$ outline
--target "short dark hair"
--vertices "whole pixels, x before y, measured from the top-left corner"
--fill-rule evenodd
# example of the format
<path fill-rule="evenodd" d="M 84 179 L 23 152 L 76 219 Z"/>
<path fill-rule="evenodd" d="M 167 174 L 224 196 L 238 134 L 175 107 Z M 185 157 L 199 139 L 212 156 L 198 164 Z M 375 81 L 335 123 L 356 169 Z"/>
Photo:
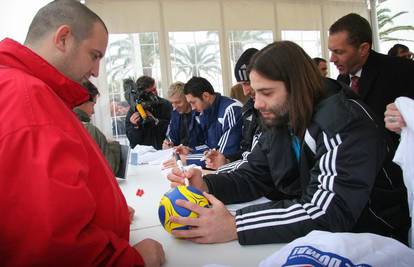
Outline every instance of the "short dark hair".
<path fill-rule="evenodd" d="M 409 48 L 406 46 L 402 44 L 398 44 L 400 43 L 396 44 L 388 51 L 388 55 L 397 57 L 400 50 L 401 51 L 405 52 L 409 51 Z"/>
<path fill-rule="evenodd" d="M 194 76 L 185 84 L 184 89 L 184 93 L 185 95 L 190 94 L 201 99 L 204 92 L 206 92 L 212 95 L 215 94 L 214 89 L 210 82 L 206 79 L 202 77 L 198 77 Z"/>
<path fill-rule="evenodd" d="M 56 30 L 63 25 L 71 26 L 73 35 L 76 40 L 80 41 L 89 37 L 93 27 L 94 23 L 98 22 L 102 24 L 106 31 L 108 31 L 102 19 L 87 7 L 78 1 L 70 0 L 55 0 L 40 9 L 33 19 L 29 27 L 28 33 L 26 37 L 25 44 L 34 43 L 39 40 L 40 40 L 48 33 Z"/>
<path fill-rule="evenodd" d="M 95 98 L 100 94 L 99 91 L 95 85 L 89 81 L 85 82 L 83 82 L 82 85 L 88 92 L 90 97 L 88 101 L 94 102 Z"/>
<path fill-rule="evenodd" d="M 144 75 L 140 77 L 136 80 L 137 91 L 142 91 L 152 87 L 155 84 L 155 80 L 151 77 Z"/>
<path fill-rule="evenodd" d="M 315 106 L 325 94 L 322 76 L 313 61 L 300 46 L 290 41 L 281 41 L 270 44 L 254 55 L 248 68 L 249 72 L 254 71 L 271 80 L 284 82 L 288 93 L 289 119 L 290 124 L 295 135 L 302 137 L 310 123 Z"/>
<path fill-rule="evenodd" d="M 359 15 L 354 13 L 349 14 L 344 16 L 336 21 L 329 29 L 329 34 L 332 35 L 339 32 L 344 32 L 344 31 L 348 33 L 348 43 L 355 47 L 359 47 L 362 43 L 366 42 L 372 45 L 372 31 L 371 27 L 369 23 L 366 19 Z"/>
<path fill-rule="evenodd" d="M 326 63 L 328 62 L 324 59 L 319 57 L 315 57 L 314 59 L 313 57 L 313 60 L 317 66 L 318 66 L 320 62 L 325 62 Z"/>

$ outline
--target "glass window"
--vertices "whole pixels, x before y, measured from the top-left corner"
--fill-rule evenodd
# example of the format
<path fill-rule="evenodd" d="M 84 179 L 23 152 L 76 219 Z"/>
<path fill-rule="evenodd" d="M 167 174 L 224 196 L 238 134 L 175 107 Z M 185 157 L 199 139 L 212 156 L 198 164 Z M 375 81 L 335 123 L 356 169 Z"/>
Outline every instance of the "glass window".
<path fill-rule="evenodd" d="M 230 58 L 231 66 L 231 70 L 232 84 L 237 83 L 233 74 L 235 72 L 233 71 L 236 63 L 239 58 L 244 51 L 249 48 L 256 48 L 260 50 L 268 44 L 273 42 L 273 35 L 272 31 L 268 30 L 262 31 L 230 31 L 229 34 Z"/>
<path fill-rule="evenodd" d="M 169 36 L 170 53 L 172 76 L 173 82 L 178 81 L 186 82 L 193 76 L 200 76 L 206 78 L 213 86 L 216 91 L 222 93 L 223 91 L 220 54 L 218 31 L 198 31 L 196 32 L 170 32 Z"/>
<path fill-rule="evenodd" d="M 308 55 L 312 58 L 317 57 L 321 57 L 322 55 L 321 42 L 320 35 L 320 31 L 283 31 L 282 29 L 282 40 L 287 40 L 292 41 L 296 43 L 304 49 Z"/>
<path fill-rule="evenodd" d="M 154 32 L 146 33 L 122 34 L 110 34 L 105 60 L 106 74 L 109 91 L 110 111 L 112 123 L 112 131 L 114 138 L 120 139 L 125 137 L 125 117 L 129 107 L 129 103 L 125 100 L 123 88 L 123 80 L 126 78 L 132 78 L 135 80 L 142 75 L 146 75 L 154 78 L 157 83 L 157 88 L 161 88 L 161 74 L 159 52 L 159 45 L 158 34 Z M 158 89 L 158 93 L 162 95 L 162 90 Z"/>

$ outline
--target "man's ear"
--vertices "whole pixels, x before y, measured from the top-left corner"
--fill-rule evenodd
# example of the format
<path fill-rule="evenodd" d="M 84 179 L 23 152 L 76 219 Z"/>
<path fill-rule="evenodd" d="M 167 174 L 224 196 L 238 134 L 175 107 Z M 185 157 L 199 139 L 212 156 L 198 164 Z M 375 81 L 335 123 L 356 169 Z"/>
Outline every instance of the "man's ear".
<path fill-rule="evenodd" d="M 56 48 L 61 51 L 64 52 L 66 51 L 68 44 L 69 39 L 72 37 L 73 37 L 72 34 L 71 28 L 67 25 L 62 25 L 56 30 L 54 35 L 53 38 L 53 42 Z"/>
<path fill-rule="evenodd" d="M 208 101 L 209 100 L 211 95 L 207 92 L 203 92 L 201 96 L 203 101 Z"/>
<path fill-rule="evenodd" d="M 360 50 L 360 55 L 363 57 L 369 56 L 368 55 L 370 51 L 370 47 L 371 47 L 369 43 L 367 42 L 365 42 L 361 44 L 359 48 Z"/>

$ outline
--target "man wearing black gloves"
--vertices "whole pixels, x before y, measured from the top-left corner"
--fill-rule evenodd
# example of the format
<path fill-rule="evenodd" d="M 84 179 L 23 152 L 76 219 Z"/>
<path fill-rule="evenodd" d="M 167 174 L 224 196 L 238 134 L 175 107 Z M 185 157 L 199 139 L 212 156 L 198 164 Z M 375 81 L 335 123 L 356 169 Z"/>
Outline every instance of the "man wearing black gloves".
<path fill-rule="evenodd" d="M 155 81 L 154 79 L 148 76 L 142 76 L 137 79 L 136 84 L 131 86 L 132 90 L 126 89 L 126 98 L 130 100 L 131 104 L 131 108 L 128 112 L 125 122 L 126 126 L 126 134 L 129 140 L 131 148 L 133 148 L 137 145 L 147 145 L 152 146 L 156 149 L 161 149 L 163 141 L 165 138 L 171 115 L 172 107 L 168 101 L 158 96 Z"/>

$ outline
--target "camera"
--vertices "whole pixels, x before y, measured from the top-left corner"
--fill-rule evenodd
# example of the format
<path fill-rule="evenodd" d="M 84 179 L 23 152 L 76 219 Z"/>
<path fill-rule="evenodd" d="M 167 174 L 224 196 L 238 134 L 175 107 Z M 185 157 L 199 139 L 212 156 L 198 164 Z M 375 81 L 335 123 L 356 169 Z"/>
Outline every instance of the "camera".
<path fill-rule="evenodd" d="M 125 98 L 129 103 L 131 108 L 134 112 L 138 112 L 142 119 L 142 125 L 144 126 L 150 124 L 157 124 L 157 119 L 151 116 L 148 116 L 147 111 L 154 113 L 154 108 L 159 102 L 159 98 L 152 93 L 144 90 L 147 88 L 138 88 L 138 87 L 132 78 L 128 78 L 123 81 L 124 93 Z"/>

